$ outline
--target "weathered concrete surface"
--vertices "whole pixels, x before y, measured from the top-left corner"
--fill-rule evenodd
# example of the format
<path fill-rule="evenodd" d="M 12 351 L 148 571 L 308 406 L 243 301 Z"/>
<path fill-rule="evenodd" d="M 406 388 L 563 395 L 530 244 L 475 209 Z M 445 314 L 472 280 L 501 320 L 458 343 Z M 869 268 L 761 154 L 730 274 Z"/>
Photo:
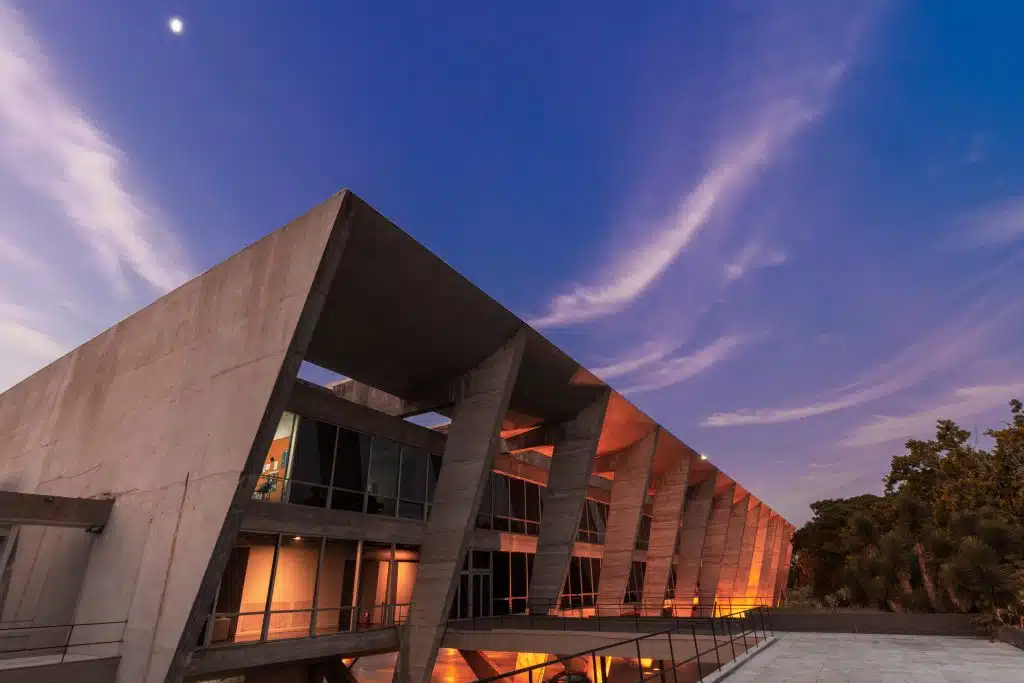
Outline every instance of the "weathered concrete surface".
<path fill-rule="evenodd" d="M 483 653 L 477 650 L 473 650 L 459 649 L 459 654 L 477 677 L 479 679 L 489 678 L 498 676 L 499 672 Z"/>
<path fill-rule="evenodd" d="M 110 499 L 94 499 L 76 498 L 9 491 L 0 491 L 0 524 L 49 526 L 79 528 L 102 528 L 109 518 L 114 501 Z"/>
<path fill-rule="evenodd" d="M 743 539 L 751 506 L 752 496 L 746 494 L 734 503 L 729 520 L 725 544 L 723 552 L 722 567 L 716 593 L 716 599 L 719 605 L 729 613 L 733 596 L 732 591 L 739 565 Z"/>
<path fill-rule="evenodd" d="M 773 536 L 771 540 L 771 545 L 769 553 L 767 569 L 760 583 L 759 591 L 764 597 L 769 597 L 769 601 L 772 606 L 778 604 L 774 595 L 780 560 L 783 550 L 783 539 L 785 531 L 785 520 L 778 516 Z"/>
<path fill-rule="evenodd" d="M 730 683 L 779 683 L 800 681 L 834 683 L 1020 683 L 1024 654 L 1003 643 L 990 643 L 980 639 L 922 636 L 778 633 L 777 642 L 736 670 L 729 678 Z"/>
<path fill-rule="evenodd" d="M 91 683 L 115 683 L 120 657 L 111 657 L 80 659 L 61 662 L 46 663 L 47 657 L 36 658 L 44 663 L 34 663 L 28 666 L 16 666 L 16 662 L 0 660 L 0 683 L 54 683 L 58 682 Z"/>
<path fill-rule="evenodd" d="M 651 475 L 651 468 L 659 437 L 660 430 L 656 429 L 619 456 L 614 471 L 613 487 L 598 589 L 598 606 L 613 609 L 622 604 L 636 543 L 636 538 Z"/>
<path fill-rule="evenodd" d="M 324 277 L 324 255 L 341 217 L 345 195 L 341 194 L 130 317 L 0 396 L 0 437 L 6 446 L 0 472 L 5 488 L 22 492 L 89 498 L 111 495 L 117 498 L 104 534 L 87 538 L 80 531 L 32 528 L 21 534 L 3 619 L 56 623 L 128 620 L 118 679 L 124 683 L 162 683 L 179 646 L 202 582 L 217 584 L 207 571 L 249 463 L 261 463 L 302 356 L 295 340 L 319 275 Z M 69 577 L 80 577 L 80 590 L 66 588 Z"/>
<path fill-rule="evenodd" d="M 765 588 L 769 583 L 768 575 L 770 570 L 771 558 L 780 517 L 766 506 L 767 515 L 762 515 L 763 531 L 759 527 L 758 538 L 758 548 L 755 554 L 754 563 L 750 578 L 749 593 L 765 604 L 771 605 L 771 592 Z"/>
<path fill-rule="evenodd" d="M 707 536 L 718 475 L 714 473 L 699 484 L 691 499 L 685 503 L 680 540 L 676 580 L 676 599 L 687 599 L 697 595 L 697 587 L 701 566 L 701 562 Z"/>
<path fill-rule="evenodd" d="M 671 453 L 676 459 L 669 471 L 655 482 L 655 493 L 652 511 L 651 529 L 642 600 L 645 611 L 650 614 L 654 614 L 663 600 L 675 558 L 675 545 L 680 533 L 680 526 L 688 484 L 692 454 L 687 448 Z M 666 437 L 661 442 L 672 446 L 670 439 Z"/>
<path fill-rule="evenodd" d="M 753 563 L 762 511 L 765 507 L 758 501 L 752 497 L 752 506 L 748 512 L 741 545 L 739 559 L 734 581 L 730 591 L 734 602 L 752 597 L 748 592 L 751 569 Z"/>
<path fill-rule="evenodd" d="M 500 431 L 524 351 L 525 335 L 517 335 L 463 378 L 450 425 L 433 509 L 422 545 L 409 616 L 404 628 L 395 680 L 404 683 L 427 683 L 430 678 L 458 579 L 458 574 L 471 538 L 484 487 L 488 483 L 493 461 L 498 449 Z"/>
<path fill-rule="evenodd" d="M 529 590 L 532 612 L 543 612 L 554 606 L 563 588 L 587 492 L 588 485 L 609 398 L 605 393 L 562 426 L 554 447 L 547 487 L 542 490 L 543 514 Z"/>
<path fill-rule="evenodd" d="M 699 577 L 699 603 L 702 610 L 710 615 L 710 610 L 715 602 L 723 565 L 723 556 L 733 508 L 733 500 L 735 493 L 735 484 L 729 484 L 721 494 L 714 499 L 703 546 Z"/>

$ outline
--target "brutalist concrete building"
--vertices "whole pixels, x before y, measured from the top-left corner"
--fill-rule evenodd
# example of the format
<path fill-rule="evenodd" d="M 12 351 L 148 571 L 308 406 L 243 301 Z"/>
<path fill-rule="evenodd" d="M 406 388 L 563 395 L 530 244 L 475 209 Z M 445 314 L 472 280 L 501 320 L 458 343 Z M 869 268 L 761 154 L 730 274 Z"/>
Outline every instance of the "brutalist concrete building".
<path fill-rule="evenodd" d="M 776 603 L 785 589 L 792 525 L 349 191 L 345 191 L 238 253 L 0 395 L 0 520 L 8 531 L 0 560 L 3 573 L 0 680 L 66 680 L 159 683 L 189 680 L 352 680 L 345 663 L 362 654 L 398 651 L 395 679 L 407 683 L 428 682 L 450 619 L 516 614 L 689 614 Z M 304 361 L 347 378 L 325 387 L 296 378 Z M 451 420 L 432 429 L 407 419 L 430 412 Z"/>

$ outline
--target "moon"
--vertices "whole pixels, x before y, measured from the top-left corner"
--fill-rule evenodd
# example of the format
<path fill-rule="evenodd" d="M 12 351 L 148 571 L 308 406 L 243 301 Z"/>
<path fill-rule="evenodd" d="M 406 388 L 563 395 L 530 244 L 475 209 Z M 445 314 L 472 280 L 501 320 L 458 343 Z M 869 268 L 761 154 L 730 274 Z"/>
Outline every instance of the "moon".
<path fill-rule="evenodd" d="M 184 25 L 183 20 L 179 17 L 176 16 L 169 19 L 168 23 L 168 27 L 171 33 L 175 35 L 181 35 L 184 29 Z"/>

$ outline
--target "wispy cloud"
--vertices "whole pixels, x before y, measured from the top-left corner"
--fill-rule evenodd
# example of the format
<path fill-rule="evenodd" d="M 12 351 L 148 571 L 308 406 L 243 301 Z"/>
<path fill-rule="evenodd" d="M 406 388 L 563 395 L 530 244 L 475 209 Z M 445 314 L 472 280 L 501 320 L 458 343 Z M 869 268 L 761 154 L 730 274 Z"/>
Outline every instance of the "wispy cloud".
<path fill-rule="evenodd" d="M 977 246 L 994 246 L 1007 244 L 1024 239 L 1024 196 L 1000 202 L 972 213 L 964 219 L 966 237 L 969 242 Z"/>
<path fill-rule="evenodd" d="M 932 405 L 925 409 L 904 415 L 892 416 L 881 415 L 856 428 L 842 441 L 841 445 L 852 447 L 870 446 L 928 436 L 933 432 L 938 419 L 951 419 L 958 420 L 983 413 L 1005 405 L 1013 398 L 1024 396 L 1024 380 L 1002 384 L 965 387 L 955 390 L 940 403 Z"/>
<path fill-rule="evenodd" d="M 632 379 L 635 383 L 622 389 L 622 393 L 635 393 L 665 388 L 687 380 L 707 370 L 730 357 L 743 346 L 746 340 L 743 336 L 730 335 L 721 337 L 704 347 L 688 355 L 659 360 L 656 368 L 639 374 Z"/>
<path fill-rule="evenodd" d="M 701 424 L 707 427 L 731 427 L 749 425 L 766 425 L 790 422 L 827 414 L 859 406 L 889 396 L 918 384 L 936 373 L 978 356 L 994 333 L 1012 320 L 1019 309 L 1019 304 L 1011 305 L 998 312 L 992 312 L 987 305 L 990 300 L 983 298 L 963 315 L 954 318 L 864 375 L 859 381 L 828 393 L 819 399 L 805 404 L 781 408 L 755 409 L 715 413 L 704 419 Z"/>
<path fill-rule="evenodd" d="M 768 104 L 751 128 L 724 146 L 697 185 L 686 193 L 669 220 L 627 255 L 609 268 L 606 275 L 591 285 L 576 285 L 570 292 L 553 297 L 547 313 L 531 321 L 536 327 L 554 327 L 580 323 L 620 312 L 643 294 L 676 260 L 708 224 L 714 214 L 730 202 L 735 201 L 761 168 L 773 161 L 778 153 L 793 137 L 821 114 L 824 103 L 819 96 L 812 101 L 790 98 Z"/>
<path fill-rule="evenodd" d="M 750 271 L 754 269 L 780 265 L 786 262 L 786 254 L 779 249 L 767 248 L 757 242 L 747 242 L 734 259 L 724 267 L 726 280 L 732 282 L 741 279 Z"/>
<path fill-rule="evenodd" d="M 112 315 L 123 315 L 139 304 L 186 281 L 192 271 L 185 250 L 151 204 L 128 186 L 124 157 L 107 136 L 76 104 L 51 69 L 49 60 L 21 14 L 5 0 L 0 0 L 0 190 L 0 264 L 0 294 L 9 311 L 16 306 L 21 316 L 6 318 L 0 334 L 0 351 L 6 355 L 0 379 L 2 388 L 96 331 L 96 308 L 105 310 L 98 324 L 111 322 Z M 69 325 L 69 309 L 90 322 L 79 328 Z M 123 304 L 115 312 L 95 302 L 108 302 L 114 294 Z"/>

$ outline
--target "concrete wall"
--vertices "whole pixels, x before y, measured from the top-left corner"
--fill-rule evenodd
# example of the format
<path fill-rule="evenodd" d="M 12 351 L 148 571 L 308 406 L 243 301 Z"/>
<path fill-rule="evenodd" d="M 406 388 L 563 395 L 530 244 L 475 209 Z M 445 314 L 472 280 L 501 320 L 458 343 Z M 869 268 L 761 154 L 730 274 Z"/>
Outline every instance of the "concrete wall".
<path fill-rule="evenodd" d="M 0 395 L 0 439 L 5 445 L 0 481 L 9 490 L 92 498 L 112 496 L 116 499 L 106 531 L 94 537 L 77 530 L 32 528 L 21 534 L 3 618 L 39 623 L 127 621 L 118 682 L 164 682 L 239 487 L 247 462 L 260 463 L 272 436 L 299 363 L 293 342 L 341 208 L 343 195 L 339 195 L 134 315 Z"/>
<path fill-rule="evenodd" d="M 865 610 L 861 611 L 810 611 L 777 608 L 769 610 L 771 625 L 775 632 L 864 633 L 918 635 L 959 636 L 975 636 L 979 634 L 978 628 L 972 623 L 972 615 L 962 614 L 928 614 L 906 613 L 900 614 Z"/>
<path fill-rule="evenodd" d="M 1024 650 L 1024 629 L 1015 627 L 1005 626 L 997 627 L 996 636 L 998 640 L 1011 645 L 1019 649 Z"/>

